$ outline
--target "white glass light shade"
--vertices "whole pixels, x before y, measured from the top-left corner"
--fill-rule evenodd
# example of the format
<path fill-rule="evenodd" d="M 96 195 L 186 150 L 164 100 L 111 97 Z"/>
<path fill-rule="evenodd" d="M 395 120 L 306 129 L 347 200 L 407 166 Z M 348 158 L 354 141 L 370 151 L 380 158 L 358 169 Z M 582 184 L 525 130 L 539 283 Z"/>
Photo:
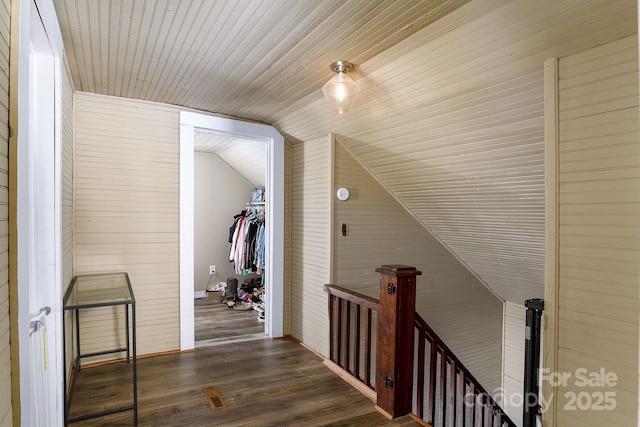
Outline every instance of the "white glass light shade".
<path fill-rule="evenodd" d="M 344 114 L 349 112 L 354 103 L 359 91 L 358 85 L 344 72 L 339 72 L 323 86 L 323 93 L 333 112 L 339 114 Z"/>

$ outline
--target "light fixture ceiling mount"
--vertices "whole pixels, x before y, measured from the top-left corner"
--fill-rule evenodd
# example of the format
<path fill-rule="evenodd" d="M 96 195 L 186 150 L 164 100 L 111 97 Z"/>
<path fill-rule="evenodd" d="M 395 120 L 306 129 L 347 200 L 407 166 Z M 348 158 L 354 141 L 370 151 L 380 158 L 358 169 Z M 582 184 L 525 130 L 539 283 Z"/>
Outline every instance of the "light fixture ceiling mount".
<path fill-rule="evenodd" d="M 337 74 L 323 86 L 323 93 L 333 112 L 339 114 L 344 114 L 350 111 L 354 103 L 360 87 L 346 74 L 353 69 L 353 64 L 348 61 L 340 60 L 330 64 L 330 69 Z"/>
<path fill-rule="evenodd" d="M 330 65 L 330 69 L 335 72 L 338 73 L 345 73 L 345 74 L 352 70 L 353 66 L 352 62 L 340 60 L 335 62 L 334 62 Z"/>

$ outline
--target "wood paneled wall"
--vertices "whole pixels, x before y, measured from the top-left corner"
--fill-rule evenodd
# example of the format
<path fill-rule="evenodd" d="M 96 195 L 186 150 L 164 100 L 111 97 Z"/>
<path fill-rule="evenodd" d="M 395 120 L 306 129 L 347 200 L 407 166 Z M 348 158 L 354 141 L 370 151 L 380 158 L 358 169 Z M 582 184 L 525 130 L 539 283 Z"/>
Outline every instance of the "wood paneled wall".
<path fill-rule="evenodd" d="M 292 193 L 292 154 L 293 152 L 291 144 L 285 140 L 284 151 L 284 163 L 285 167 L 284 180 L 285 203 L 284 210 L 284 252 L 285 256 L 284 263 L 284 292 L 283 296 L 284 300 L 283 331 L 284 336 L 292 334 L 291 300 L 292 294 L 291 284 L 292 272 L 291 268 L 292 264 L 292 232 L 291 211 L 292 203 L 291 199 Z"/>
<path fill-rule="evenodd" d="M 61 162 L 62 187 L 61 191 L 62 203 L 61 233 L 62 259 L 62 296 L 70 284 L 73 277 L 74 269 L 74 215 L 73 211 L 74 145 L 74 89 L 67 62 L 63 60 L 62 85 L 62 105 L 61 120 L 62 124 L 61 135 L 62 139 Z M 63 350 L 66 354 L 67 372 L 71 372 L 74 350 L 72 340 L 67 340 L 66 345 Z M 73 322 L 71 313 L 66 313 L 65 322 L 66 336 L 70 337 L 73 333 Z"/>
<path fill-rule="evenodd" d="M 554 390 L 556 397 L 555 411 L 548 415 L 549 422 L 555 416 L 555 426 L 579 425 L 583 426 L 636 425 L 638 420 L 638 389 L 640 286 L 638 266 L 640 259 L 640 153 L 638 91 L 638 44 L 636 35 L 558 60 L 559 120 L 557 145 L 546 147 L 557 153 L 557 260 L 546 268 L 556 268 L 557 282 L 546 299 L 558 299 L 547 315 L 552 317 L 550 334 L 558 345 L 551 352 L 549 368 L 572 375 L 568 381 Z M 575 370 L 582 369 L 600 374 L 600 368 L 617 376 L 616 386 L 594 387 L 580 386 Z M 600 410 L 577 410 L 574 395 L 587 396 L 576 404 L 587 402 L 604 407 Z M 599 393 L 614 392 L 615 410 L 608 399 L 603 401 L 595 396 Z"/>
<path fill-rule="evenodd" d="M 502 382 L 503 394 L 503 399 L 501 405 L 509 417 L 519 425 L 522 421 L 523 411 L 522 401 L 518 399 L 523 394 L 524 380 L 524 360 L 525 342 L 526 308 L 523 304 L 518 304 L 505 301 L 503 352 L 503 378 Z"/>
<path fill-rule="evenodd" d="M 9 313 L 9 272 L 8 203 L 9 199 L 8 186 L 8 156 L 9 134 L 9 65 L 11 0 L 1 0 L 0 5 L 0 426 L 12 426 L 13 418 L 12 412 L 11 375 L 10 318 Z"/>
<path fill-rule="evenodd" d="M 178 195 L 179 173 L 179 112 L 184 109 L 179 107 L 142 101 L 76 92 L 75 99 L 75 195 L 74 202 L 75 224 L 75 274 L 111 271 L 128 271 L 136 294 L 138 313 L 138 353 L 142 354 L 179 349 L 179 199 Z M 111 338 L 83 340 L 83 351 L 105 347 L 118 339 L 113 335 L 112 310 L 103 309 L 86 316 L 86 333 L 97 337 L 99 333 Z M 288 266 L 291 262 L 285 258 L 285 333 L 289 333 L 290 316 L 288 312 L 290 293 Z M 291 164 L 291 149 L 286 147 L 287 167 Z M 285 186 L 286 198 L 292 181 L 289 176 Z M 291 248 L 291 239 L 285 238 L 285 245 Z M 288 206 L 284 215 L 292 216 Z"/>
<path fill-rule="evenodd" d="M 63 294 L 73 278 L 73 256 L 74 252 L 73 241 L 73 227 L 74 223 L 73 212 L 73 185 L 74 163 L 74 116 L 73 105 L 74 91 L 73 82 L 70 75 L 66 61 L 63 61 L 62 86 L 62 152 L 62 169 L 61 171 L 62 177 L 62 278 Z"/>
<path fill-rule="evenodd" d="M 360 93 L 353 111 L 347 117 L 332 114 L 319 90 L 282 112 L 275 124 L 282 132 L 304 142 L 332 132 L 341 135 L 343 143 L 368 170 L 476 274 L 503 299 L 518 303 L 543 294 L 544 252 L 543 62 L 549 56 L 565 56 L 637 33 L 637 0 L 610 1 L 502 0 L 473 0 L 365 63 L 358 63 L 351 75 L 360 86 Z"/>
<path fill-rule="evenodd" d="M 502 350 L 502 335 L 503 303 L 481 283 L 419 222 L 406 211 L 347 151 L 341 144 L 337 142 L 335 150 L 335 168 L 334 188 L 330 191 L 333 198 L 338 187 L 348 187 L 351 197 L 346 201 L 335 201 L 333 236 L 334 240 L 334 283 L 376 298 L 379 298 L 379 275 L 374 269 L 383 264 L 402 264 L 414 266 L 423 273 L 417 280 L 417 292 L 416 309 L 444 340 L 489 392 L 493 392 L 500 387 Z M 347 226 L 347 236 L 342 235 L 342 223 Z"/>
<path fill-rule="evenodd" d="M 324 355 L 328 355 L 329 343 L 328 298 L 323 286 L 330 281 L 330 221 L 331 215 L 329 203 L 330 183 L 330 146 L 328 136 L 293 146 L 291 152 L 291 319 L 291 334 Z"/>
<path fill-rule="evenodd" d="M 144 354 L 179 349 L 179 199 L 178 195 L 179 173 L 179 108 L 161 104 L 76 92 L 75 101 L 75 274 L 116 271 L 128 271 L 137 301 L 138 354 Z M 112 309 L 103 308 L 85 312 L 83 351 L 89 352 L 111 346 L 118 338 L 113 332 Z"/>

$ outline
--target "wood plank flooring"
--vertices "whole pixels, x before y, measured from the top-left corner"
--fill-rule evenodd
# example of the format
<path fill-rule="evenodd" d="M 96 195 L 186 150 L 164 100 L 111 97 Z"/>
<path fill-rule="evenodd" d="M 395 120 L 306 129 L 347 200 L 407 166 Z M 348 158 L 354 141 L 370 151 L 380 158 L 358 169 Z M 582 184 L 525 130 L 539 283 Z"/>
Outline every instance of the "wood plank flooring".
<path fill-rule="evenodd" d="M 245 335 L 255 334 L 264 332 L 264 323 L 260 323 L 257 318 L 258 314 L 255 310 L 240 311 L 231 309 L 216 299 L 209 299 L 203 298 L 194 300 L 195 341 L 199 341 L 217 339 Z"/>
<path fill-rule="evenodd" d="M 199 349 L 194 352 L 141 358 L 138 362 L 139 426 L 391 426 L 419 426 L 417 422 L 408 417 L 390 421 L 375 410 L 374 403 L 342 380 L 322 364 L 322 359 L 296 342 L 286 339 L 273 340 L 268 339 L 237 343 Z M 82 369 L 78 377 L 77 389 L 72 407 L 72 416 L 127 405 L 132 395 L 130 381 L 131 369 L 124 362 Z M 96 419 L 70 424 L 74 426 L 133 426 L 133 413 L 129 411 Z M 229 407 L 213 411 L 202 389 L 209 386 L 216 386 Z"/>

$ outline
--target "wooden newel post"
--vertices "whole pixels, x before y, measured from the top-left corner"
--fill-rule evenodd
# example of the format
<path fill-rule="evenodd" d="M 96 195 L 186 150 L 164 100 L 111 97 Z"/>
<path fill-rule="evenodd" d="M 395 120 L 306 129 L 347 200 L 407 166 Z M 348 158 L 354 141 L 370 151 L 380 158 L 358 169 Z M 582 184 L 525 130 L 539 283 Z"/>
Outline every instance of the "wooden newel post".
<path fill-rule="evenodd" d="M 411 413 L 412 405 L 415 307 L 416 295 L 416 276 L 423 274 L 414 267 L 399 265 L 383 265 L 375 271 L 380 273 L 380 286 L 376 356 L 377 370 L 376 378 L 377 408 L 391 419 Z"/>

